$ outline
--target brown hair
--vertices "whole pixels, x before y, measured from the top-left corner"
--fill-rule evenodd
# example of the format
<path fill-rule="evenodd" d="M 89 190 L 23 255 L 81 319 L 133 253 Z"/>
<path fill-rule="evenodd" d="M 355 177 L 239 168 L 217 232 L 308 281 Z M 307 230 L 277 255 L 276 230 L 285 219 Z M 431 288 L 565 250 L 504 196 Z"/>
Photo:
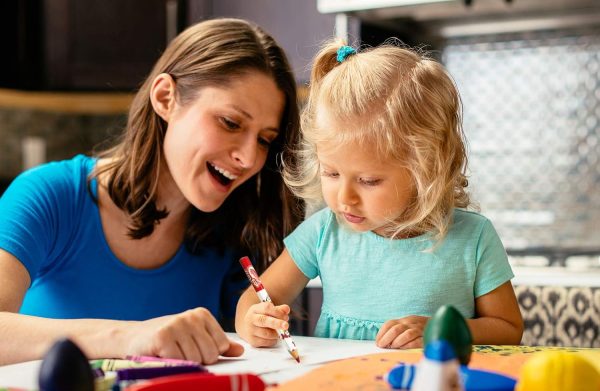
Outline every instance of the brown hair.
<path fill-rule="evenodd" d="M 460 97 L 452 79 L 441 64 L 429 58 L 423 53 L 390 42 L 374 48 L 366 48 L 346 57 L 340 64 L 335 55 L 344 42 L 338 40 L 326 43 L 316 57 L 313 64 L 308 102 L 302 114 L 302 146 L 298 153 L 298 165 L 285 165 L 284 174 L 286 182 L 298 196 L 302 197 L 310 204 L 322 203 L 317 147 L 326 142 L 333 145 L 348 143 L 368 143 L 374 146 L 380 158 L 397 161 L 409 170 L 416 190 L 415 197 L 400 221 L 396 221 L 388 234 L 393 237 L 405 233 L 417 233 L 432 232 L 436 240 L 441 240 L 447 232 L 451 220 L 453 207 L 466 208 L 471 204 L 466 188 L 468 184 L 466 173 L 467 158 L 465 137 L 462 130 Z M 329 116 L 344 125 L 329 129 L 317 126 L 318 111 L 326 111 Z"/>
<path fill-rule="evenodd" d="M 155 203 L 159 172 L 166 167 L 161 166 L 165 133 L 168 124 L 153 110 L 150 99 L 152 81 L 161 73 L 168 73 L 176 83 L 176 101 L 182 107 L 194 100 L 201 88 L 208 86 L 225 86 L 235 77 L 256 70 L 271 77 L 285 96 L 285 106 L 277 138 L 271 145 L 265 165 L 259 174 L 251 178 L 236 189 L 215 212 L 207 213 L 193 208 L 186 233 L 186 243 L 191 251 L 196 253 L 207 245 L 220 247 L 231 246 L 254 257 L 258 268 L 262 270 L 279 255 L 283 247 L 282 239 L 299 222 L 301 210 L 299 201 L 294 198 L 284 184 L 278 169 L 278 158 L 289 159 L 284 153 L 287 145 L 294 145 L 298 142 L 299 120 L 295 80 L 285 54 L 272 37 L 259 27 L 243 20 L 222 18 L 201 22 L 186 29 L 170 43 L 137 93 L 130 108 L 127 126 L 119 144 L 101 153 L 100 157 L 110 157 L 110 163 L 95 172 L 93 176 L 109 172 L 108 193 L 115 204 L 130 215 L 129 236 L 138 239 L 150 235 L 159 221 L 168 215 L 168 210 L 158 210 Z"/>

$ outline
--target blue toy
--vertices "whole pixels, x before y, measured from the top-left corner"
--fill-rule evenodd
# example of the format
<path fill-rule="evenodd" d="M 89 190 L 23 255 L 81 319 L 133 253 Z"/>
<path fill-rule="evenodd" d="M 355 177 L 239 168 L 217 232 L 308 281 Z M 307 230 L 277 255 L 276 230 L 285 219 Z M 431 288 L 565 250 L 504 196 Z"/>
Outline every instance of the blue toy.
<path fill-rule="evenodd" d="M 439 308 L 427 324 L 424 333 L 424 340 L 425 346 L 423 359 L 418 365 L 408 364 L 401 364 L 392 369 L 385 377 L 389 384 L 395 389 L 412 389 L 419 368 L 429 363 L 433 357 L 429 357 L 428 352 L 433 346 L 441 343 L 446 347 L 453 350 L 462 364 L 459 370 L 460 379 L 465 391 L 514 391 L 516 384 L 516 379 L 494 372 L 467 368 L 466 364 L 469 362 L 472 349 L 470 331 L 464 318 L 453 306 L 445 305 Z"/>
<path fill-rule="evenodd" d="M 460 373 L 465 391 L 514 391 L 516 384 L 516 379 L 494 372 L 474 369 L 473 370 L 464 365 L 460 367 Z M 410 389 L 416 373 L 417 365 L 411 364 L 400 364 L 391 370 L 386 376 L 387 381 L 393 389 Z"/>

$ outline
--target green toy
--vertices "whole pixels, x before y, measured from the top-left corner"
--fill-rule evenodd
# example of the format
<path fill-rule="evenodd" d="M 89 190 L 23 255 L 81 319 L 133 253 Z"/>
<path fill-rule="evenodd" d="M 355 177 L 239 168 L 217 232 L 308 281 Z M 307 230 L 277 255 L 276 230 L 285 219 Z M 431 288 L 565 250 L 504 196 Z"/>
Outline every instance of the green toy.
<path fill-rule="evenodd" d="M 453 348 L 459 360 L 462 365 L 467 365 L 470 360 L 472 349 L 472 337 L 465 319 L 459 311 L 454 307 L 450 305 L 444 305 L 439 308 L 431 319 L 427 323 L 424 332 L 424 347 L 434 341 L 443 340 L 447 341 Z"/>

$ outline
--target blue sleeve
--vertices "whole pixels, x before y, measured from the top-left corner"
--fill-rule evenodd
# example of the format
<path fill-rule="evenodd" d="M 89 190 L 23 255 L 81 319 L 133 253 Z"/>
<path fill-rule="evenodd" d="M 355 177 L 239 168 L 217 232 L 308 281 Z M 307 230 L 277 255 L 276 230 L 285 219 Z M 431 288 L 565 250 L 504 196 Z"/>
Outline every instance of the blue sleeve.
<path fill-rule="evenodd" d="M 328 208 L 326 208 L 312 215 L 298 226 L 293 232 L 284 239 L 284 243 L 288 252 L 295 263 L 305 276 L 310 279 L 316 278 L 319 274 L 318 257 L 318 251 L 328 219 L 332 218 L 332 214 Z"/>
<path fill-rule="evenodd" d="M 59 237 L 61 232 L 70 232 L 69 214 L 65 199 L 69 195 L 73 200 L 73 177 L 63 170 L 57 169 L 60 163 L 51 163 L 27 171 L 19 175 L 11 184 L 0 199 L 0 247 L 15 256 L 25 267 L 29 273 L 32 280 L 36 277 L 48 259 L 54 257 L 61 248 Z"/>
<path fill-rule="evenodd" d="M 500 238 L 490 221 L 486 219 L 483 225 L 477 248 L 477 269 L 474 290 L 475 297 L 479 297 L 492 291 L 507 281 L 513 278 L 514 275 L 510 266 L 506 252 Z"/>

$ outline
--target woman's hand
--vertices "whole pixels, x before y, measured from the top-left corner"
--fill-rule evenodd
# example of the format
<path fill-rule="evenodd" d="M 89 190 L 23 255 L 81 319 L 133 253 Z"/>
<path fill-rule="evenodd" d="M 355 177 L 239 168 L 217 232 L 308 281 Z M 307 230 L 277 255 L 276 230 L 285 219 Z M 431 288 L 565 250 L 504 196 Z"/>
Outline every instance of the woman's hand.
<path fill-rule="evenodd" d="M 425 326 L 430 317 L 412 315 L 400 319 L 390 320 L 384 323 L 380 329 L 376 337 L 376 346 L 383 348 L 409 349 L 416 348 L 421 348 L 423 345 L 423 335 Z"/>
<path fill-rule="evenodd" d="M 219 355 L 234 357 L 239 356 L 243 353 L 244 349 L 242 345 L 229 339 L 211 313 L 206 308 L 196 308 L 179 314 L 166 316 L 135 323 L 127 332 L 129 344 L 126 350 L 126 354 L 152 356 L 190 360 L 206 364 L 212 364 L 218 361 Z"/>
<path fill-rule="evenodd" d="M 289 319 L 290 307 L 285 304 L 277 306 L 270 302 L 264 302 L 250 306 L 243 319 L 243 325 L 241 330 L 239 330 L 240 335 L 251 345 L 255 347 L 267 347 L 274 346 L 277 342 L 279 338 L 277 331 L 278 329 L 285 330 L 289 328 Z"/>

